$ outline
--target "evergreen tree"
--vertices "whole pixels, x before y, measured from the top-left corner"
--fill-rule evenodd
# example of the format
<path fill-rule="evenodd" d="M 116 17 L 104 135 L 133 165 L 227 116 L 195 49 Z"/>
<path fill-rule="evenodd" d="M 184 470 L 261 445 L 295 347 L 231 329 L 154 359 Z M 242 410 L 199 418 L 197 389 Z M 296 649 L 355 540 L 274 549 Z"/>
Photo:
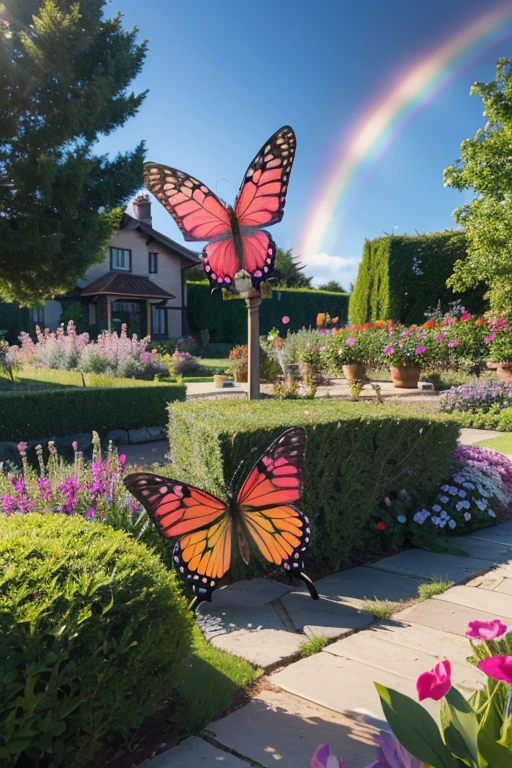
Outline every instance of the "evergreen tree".
<path fill-rule="evenodd" d="M 100 136 L 109 134 L 136 113 L 146 94 L 129 92 L 130 83 L 141 70 L 146 54 L 146 43 L 136 44 L 137 30 L 124 31 L 120 14 L 112 19 L 105 18 L 103 11 L 108 0 L 11 0 L 0 5 L 0 300 L 33 305 L 73 288 L 90 265 L 102 260 L 109 237 L 119 220 L 119 206 L 141 185 L 144 144 L 112 159 L 94 154 L 93 145 Z"/>
<path fill-rule="evenodd" d="M 279 286 L 286 287 L 299 287 L 310 288 L 312 278 L 304 276 L 303 271 L 306 265 L 301 265 L 297 257 L 294 257 L 291 248 L 286 251 L 277 247 L 277 252 L 275 266 L 275 275 Z"/>

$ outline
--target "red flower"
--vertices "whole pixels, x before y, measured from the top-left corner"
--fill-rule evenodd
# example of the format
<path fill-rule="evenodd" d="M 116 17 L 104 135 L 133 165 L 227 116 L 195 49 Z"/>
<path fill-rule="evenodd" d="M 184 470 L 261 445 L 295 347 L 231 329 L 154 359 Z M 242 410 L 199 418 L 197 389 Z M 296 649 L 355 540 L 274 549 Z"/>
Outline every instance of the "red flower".
<path fill-rule="evenodd" d="M 386 525 L 383 521 L 379 521 L 376 525 L 377 529 L 381 531 L 387 530 L 386 529 Z"/>

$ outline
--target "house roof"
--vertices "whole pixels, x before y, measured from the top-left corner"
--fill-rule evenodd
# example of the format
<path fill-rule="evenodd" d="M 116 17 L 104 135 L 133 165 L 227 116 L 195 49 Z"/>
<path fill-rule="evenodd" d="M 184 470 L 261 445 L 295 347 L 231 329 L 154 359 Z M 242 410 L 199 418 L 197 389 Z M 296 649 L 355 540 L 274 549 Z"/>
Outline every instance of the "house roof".
<path fill-rule="evenodd" d="M 121 230 L 133 230 L 138 231 L 150 240 L 158 242 L 167 248 L 176 252 L 184 259 L 188 261 L 190 266 L 203 263 L 197 253 L 177 243 L 168 237 L 152 228 L 152 226 L 143 221 L 135 218 L 125 212 L 123 218 L 121 225 Z"/>
<path fill-rule="evenodd" d="M 150 299 L 174 299 L 176 297 L 158 286 L 146 277 L 118 272 L 109 272 L 90 284 L 83 288 L 80 293 L 82 296 L 103 295 L 134 297 Z"/>

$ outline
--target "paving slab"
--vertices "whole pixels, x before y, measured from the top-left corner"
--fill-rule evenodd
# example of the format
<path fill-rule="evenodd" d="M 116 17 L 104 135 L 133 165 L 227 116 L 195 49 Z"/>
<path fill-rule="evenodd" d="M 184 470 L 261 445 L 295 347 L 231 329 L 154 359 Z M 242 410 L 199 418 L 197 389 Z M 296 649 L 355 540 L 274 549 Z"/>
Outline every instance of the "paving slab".
<path fill-rule="evenodd" d="M 478 530 L 471 535 L 472 538 L 499 543 L 504 543 L 512 546 L 512 522 L 508 522 Z"/>
<path fill-rule="evenodd" d="M 506 594 L 512 596 L 512 579 L 505 578 L 495 587 L 495 591 Z"/>
<path fill-rule="evenodd" d="M 350 719 L 336 712 L 282 691 L 265 690 L 243 707 L 224 718 L 209 725 L 205 730 L 218 742 L 267 768 L 298 768 L 305 767 L 319 744 L 328 743 L 336 756 L 342 756 L 351 768 L 364 768 L 376 759 L 374 740 L 378 730 L 363 721 Z"/>
<path fill-rule="evenodd" d="M 407 600 L 418 597 L 418 586 L 421 582 L 417 579 L 386 572 L 370 567 L 356 567 L 332 575 L 316 581 L 315 586 L 320 594 L 345 605 L 359 607 L 365 599 L 372 599 L 396 601 Z"/>
<path fill-rule="evenodd" d="M 469 644 L 466 637 L 443 631 L 432 627 L 418 626 L 390 619 L 389 621 L 376 625 L 369 630 L 372 634 L 388 643 L 430 653 L 440 657 L 457 659 L 465 659 L 468 655 Z"/>
<path fill-rule="evenodd" d="M 506 625 L 510 620 L 506 617 L 484 611 L 457 605 L 453 603 L 431 599 L 417 604 L 394 615 L 394 620 L 437 629 L 464 636 L 470 621 L 477 619 L 483 621 L 490 621 L 496 618 L 501 619 Z M 485 594 L 494 594 L 489 592 Z"/>
<path fill-rule="evenodd" d="M 461 586 L 455 586 L 445 592 L 441 595 L 438 595 L 433 598 L 436 602 L 451 603 L 478 611 L 480 610 L 506 617 L 509 621 L 512 620 L 512 601 L 508 595 L 493 591 L 483 590 L 475 587 Z"/>
<path fill-rule="evenodd" d="M 494 563 L 492 559 L 487 560 L 425 551 L 418 549 L 411 549 L 378 561 L 372 564 L 372 568 L 395 573 L 405 576 L 427 580 L 444 578 L 451 581 L 460 582 L 477 573 L 492 567 Z"/>
<path fill-rule="evenodd" d="M 354 607 L 340 605 L 340 603 L 324 598 L 317 600 L 312 600 L 308 592 L 292 592 L 283 597 L 281 601 L 297 630 L 301 631 L 310 636 L 316 636 L 337 637 L 357 629 L 367 626 L 373 622 L 373 616 L 369 613 L 361 611 Z"/>
<path fill-rule="evenodd" d="M 470 536 L 456 537 L 450 539 L 450 544 L 462 550 L 467 553 L 473 558 L 487 560 L 491 560 L 495 563 L 501 563 L 512 559 L 512 546 L 508 545 L 505 541 L 499 542 L 484 540 Z"/>
<path fill-rule="evenodd" d="M 303 635 L 291 633 L 283 630 L 267 629 L 260 630 L 241 630 L 216 636 L 211 641 L 213 645 L 245 659 L 254 664 L 263 668 L 267 668 L 278 664 L 297 653 L 300 645 L 305 639 Z"/>
<path fill-rule="evenodd" d="M 467 642 L 465 652 L 454 657 L 449 655 L 447 649 L 437 648 L 437 653 L 397 645 L 386 641 L 381 634 L 376 634 L 369 630 L 338 641 L 324 649 L 323 653 L 329 653 L 366 664 L 377 669 L 404 676 L 416 680 L 419 675 L 433 668 L 439 661 L 449 658 L 452 665 L 452 678 L 455 685 L 471 692 L 485 684 L 486 678 L 484 674 L 464 660 L 471 651 Z"/>
<path fill-rule="evenodd" d="M 197 620 L 198 625 L 207 639 L 211 639 L 220 635 L 241 630 L 285 630 L 284 626 L 275 610 L 270 606 L 242 606 L 215 610 L 211 608 L 202 610 L 207 612 L 198 613 Z"/>
<path fill-rule="evenodd" d="M 253 579 L 240 581 L 215 591 L 211 604 L 206 604 L 206 608 L 212 609 L 223 608 L 233 606 L 237 607 L 244 606 L 256 606 L 266 604 L 279 598 L 292 590 L 294 588 L 288 585 L 262 578 Z M 205 608 L 205 602 L 199 606 Z"/>
<path fill-rule="evenodd" d="M 251 764 L 225 751 L 218 749 L 199 737 L 190 737 L 177 746 L 159 755 L 153 759 L 143 762 L 140 767 L 155 768 L 199 768 L 211 768 L 215 766 L 222 768 L 246 768 Z"/>
<path fill-rule="evenodd" d="M 310 657 L 291 664 L 270 677 L 270 682 L 290 693 L 350 717 L 364 721 L 378 728 L 387 728 L 386 722 L 381 710 L 380 701 L 374 685 L 374 680 L 397 690 L 416 699 L 415 683 L 412 679 L 322 651 Z M 434 716 L 439 709 L 432 700 L 426 700 L 426 707 Z"/>
<path fill-rule="evenodd" d="M 494 591 L 498 586 L 505 578 L 503 574 L 500 574 L 495 570 L 478 576 L 464 584 L 469 587 L 476 587 L 485 590 Z"/>

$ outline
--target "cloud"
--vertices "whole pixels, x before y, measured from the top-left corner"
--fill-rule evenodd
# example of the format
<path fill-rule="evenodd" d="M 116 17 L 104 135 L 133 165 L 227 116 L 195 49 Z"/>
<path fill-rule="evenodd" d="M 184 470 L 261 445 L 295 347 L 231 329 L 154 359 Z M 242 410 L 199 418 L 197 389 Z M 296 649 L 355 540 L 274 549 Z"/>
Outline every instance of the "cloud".
<path fill-rule="evenodd" d="M 344 288 L 348 289 L 350 282 L 356 279 L 360 258 L 354 257 L 344 257 L 332 255 L 323 252 L 309 257 L 304 257 L 299 260 L 306 265 L 305 273 L 309 276 L 313 276 L 313 285 L 318 286 L 331 280 L 335 280 L 341 284 Z"/>

